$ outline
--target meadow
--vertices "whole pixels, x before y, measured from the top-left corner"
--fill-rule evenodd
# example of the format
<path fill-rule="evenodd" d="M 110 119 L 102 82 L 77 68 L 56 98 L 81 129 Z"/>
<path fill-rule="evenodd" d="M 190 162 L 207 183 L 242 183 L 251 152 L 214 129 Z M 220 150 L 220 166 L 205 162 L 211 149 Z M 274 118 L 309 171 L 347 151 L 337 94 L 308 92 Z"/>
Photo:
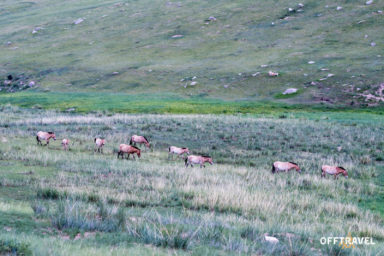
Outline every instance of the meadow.
<path fill-rule="evenodd" d="M 381 103 L 367 100 L 362 94 L 371 94 L 379 96 L 377 89 L 383 82 L 383 15 L 384 1 L 375 1 L 370 6 L 359 0 L 325 1 L 307 0 L 301 2 L 305 7 L 299 8 L 300 1 L 285 0 L 267 1 L 243 0 L 239 1 L 221 0 L 202 1 L 118 0 L 32 0 L 28 1 L 14 0 L 2 0 L 0 11 L 0 77 L 4 78 L 11 74 L 17 80 L 6 86 L 0 85 L 1 92 L 7 91 L 18 92 L 27 88 L 30 81 L 36 82 L 33 90 L 53 92 L 76 92 L 145 94 L 149 95 L 171 92 L 182 98 L 204 97 L 228 100 L 246 99 L 250 101 L 263 100 L 301 104 L 323 103 L 329 105 L 362 105 Z M 280 94 L 290 87 L 298 88 L 300 92 L 289 96 Z M 269 70 L 280 73 L 278 77 L 267 76 Z M 74 24 L 80 17 L 84 22 Z M 343 8 L 337 11 L 337 5 Z"/>
<path fill-rule="evenodd" d="M 307 255 L 380 255 L 384 253 L 384 188 L 383 118 L 379 115 L 364 113 L 287 113 L 279 115 L 203 115 L 119 114 L 98 113 L 78 114 L 38 109 L 23 109 L 9 105 L 3 105 L 0 112 L 0 254 L 15 252 L 21 255 L 122 255 Z M 183 159 L 168 159 L 167 147 L 172 145 L 189 147 L 193 154 L 210 154 L 215 164 L 202 168 L 185 168 Z M 117 159 L 116 152 L 120 143 L 127 143 L 131 134 L 141 134 L 149 138 L 152 148 L 143 150 L 141 158 L 134 161 Z M 358 246 L 354 249 L 341 249 L 340 245 L 330 246 L 321 245 L 319 239 L 324 236 L 346 236 L 349 231 L 354 236 L 371 236 L 376 245 Z M 320 178 L 322 164 L 342 165 L 349 171 L 349 179 Z M 271 174 L 271 166 L 275 160 L 298 162 L 302 169 L 301 174 L 295 172 Z M 58 139 L 43 147 L 37 145 L 35 135 L 38 130 L 54 131 Z M 94 153 L 93 137 L 104 136 L 107 142 L 103 154 Z M 72 141 L 69 152 L 63 152 L 60 144 L 61 138 L 68 138 Z M 270 244 L 264 240 L 265 234 L 279 238 L 279 244 Z"/>

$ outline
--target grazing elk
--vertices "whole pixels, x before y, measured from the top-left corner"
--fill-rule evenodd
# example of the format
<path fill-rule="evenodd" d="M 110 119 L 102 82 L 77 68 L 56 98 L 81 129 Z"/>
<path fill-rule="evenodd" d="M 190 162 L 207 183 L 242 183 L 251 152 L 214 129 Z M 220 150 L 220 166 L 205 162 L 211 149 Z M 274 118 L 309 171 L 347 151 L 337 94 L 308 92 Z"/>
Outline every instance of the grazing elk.
<path fill-rule="evenodd" d="M 140 158 L 141 154 L 141 150 L 138 148 L 137 147 L 125 144 L 120 144 L 119 149 L 117 156 L 118 159 L 120 155 L 121 156 L 123 160 L 124 156 L 124 154 L 127 153 L 127 159 L 129 159 L 129 155 L 132 154 L 133 159 L 135 159 L 134 153 L 135 154 Z"/>
<path fill-rule="evenodd" d="M 45 140 L 46 141 L 46 145 L 50 144 L 49 143 L 49 141 L 52 137 L 55 141 L 56 139 L 56 137 L 54 133 L 52 132 L 47 132 L 39 131 L 37 134 L 36 138 L 38 146 L 39 145 L 43 145 L 42 142 L 42 140 Z"/>
<path fill-rule="evenodd" d="M 67 138 L 63 139 L 61 144 L 62 144 L 64 150 L 67 151 L 68 151 L 69 147 L 69 141 L 70 143 L 69 139 L 65 139 Z"/>
<path fill-rule="evenodd" d="M 173 159 L 173 155 L 176 154 L 181 158 L 185 154 L 189 155 L 190 153 L 188 148 L 180 148 L 175 146 L 171 146 L 168 148 L 169 152 L 168 159 L 171 155 Z"/>
<path fill-rule="evenodd" d="M 96 151 L 100 153 L 103 153 L 103 147 L 105 144 L 105 139 L 97 138 L 94 139 L 95 146 L 95 150 L 93 151 L 97 152 Z"/>
<path fill-rule="evenodd" d="M 286 172 L 291 170 L 294 169 L 299 173 L 301 173 L 301 169 L 300 168 L 296 163 L 292 162 L 283 162 L 277 161 L 273 163 L 272 168 L 272 173 L 281 172 Z"/>
<path fill-rule="evenodd" d="M 345 168 L 344 168 L 340 166 L 335 166 L 323 165 L 321 169 L 322 172 L 321 177 L 325 177 L 327 175 L 325 174 L 334 175 L 334 179 L 336 179 L 339 177 L 337 176 L 341 174 L 345 177 L 348 178 L 348 173 Z"/>
<path fill-rule="evenodd" d="M 193 164 L 199 164 L 200 166 L 200 168 L 205 167 L 205 162 L 209 162 L 212 166 L 213 163 L 212 158 L 210 156 L 202 155 L 204 156 L 189 155 L 185 160 L 185 166 L 188 167 L 188 165 L 192 165 L 190 166 L 193 167 Z"/>
<path fill-rule="evenodd" d="M 130 140 L 130 145 L 132 145 L 136 146 L 136 143 L 143 144 L 148 148 L 150 148 L 150 146 L 149 142 L 147 138 L 143 136 L 133 135 Z"/>

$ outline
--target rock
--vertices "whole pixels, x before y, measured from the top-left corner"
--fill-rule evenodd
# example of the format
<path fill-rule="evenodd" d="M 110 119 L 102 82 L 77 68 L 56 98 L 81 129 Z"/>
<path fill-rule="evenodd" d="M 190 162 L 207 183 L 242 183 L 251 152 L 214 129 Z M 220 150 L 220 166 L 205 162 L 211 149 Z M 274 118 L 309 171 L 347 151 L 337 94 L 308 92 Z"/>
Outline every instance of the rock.
<path fill-rule="evenodd" d="M 343 9 L 343 7 L 339 6 L 337 6 L 336 10 L 339 11 Z"/>
<path fill-rule="evenodd" d="M 269 71 L 268 74 L 270 77 L 276 77 L 280 74 L 279 73 L 271 71 Z"/>
<path fill-rule="evenodd" d="M 85 20 L 83 18 L 79 18 L 77 19 L 72 23 L 76 25 L 77 25 L 83 22 Z"/>
<path fill-rule="evenodd" d="M 329 71 L 329 69 L 327 68 L 321 68 L 321 71 Z"/>
<path fill-rule="evenodd" d="M 264 64 L 260 66 L 263 68 L 265 68 L 269 66 Z"/>
<path fill-rule="evenodd" d="M 213 16 L 211 16 L 207 19 L 211 21 L 216 21 L 217 19 Z"/>
<path fill-rule="evenodd" d="M 76 109 L 72 107 L 73 108 L 70 108 L 66 109 L 66 112 L 74 112 Z"/>
<path fill-rule="evenodd" d="M 8 141 L 6 137 L 2 137 L 1 141 L 4 143 L 8 142 Z"/>
<path fill-rule="evenodd" d="M 315 64 L 315 61 L 308 61 L 308 64 Z"/>
<path fill-rule="evenodd" d="M 288 8 L 288 9 L 289 12 L 293 12 L 295 10 L 292 8 Z"/>
<path fill-rule="evenodd" d="M 368 36 L 369 35 L 365 34 L 364 38 L 368 38 Z"/>
<path fill-rule="evenodd" d="M 369 44 L 373 47 L 377 45 L 376 44 L 375 42 L 371 42 L 371 44 Z"/>
<path fill-rule="evenodd" d="M 30 81 L 28 85 L 31 87 L 35 86 L 35 82 L 34 81 Z"/>
<path fill-rule="evenodd" d="M 243 75 L 241 74 L 243 73 L 238 73 L 239 76 Z"/>
<path fill-rule="evenodd" d="M 194 80 L 198 77 L 194 76 L 193 75 L 192 80 Z"/>
<path fill-rule="evenodd" d="M 326 76 L 329 77 L 333 77 L 335 75 L 331 73 L 330 73 Z"/>
<path fill-rule="evenodd" d="M 251 75 L 254 77 L 255 77 L 259 75 L 260 73 L 261 72 L 257 72 Z"/>
<path fill-rule="evenodd" d="M 313 81 L 309 84 L 313 86 L 317 85 L 317 83 Z"/>
<path fill-rule="evenodd" d="M 339 153 L 342 149 L 342 147 L 340 146 L 339 147 L 338 145 L 337 150 Z"/>
<path fill-rule="evenodd" d="M 265 239 L 267 242 L 275 244 L 279 242 L 279 240 L 275 237 L 269 236 L 265 236 Z"/>
<path fill-rule="evenodd" d="M 192 86 L 193 86 L 197 84 L 197 83 L 198 82 L 194 81 L 189 84 Z"/>
<path fill-rule="evenodd" d="M 373 2 L 373 0 L 368 0 L 367 2 L 366 0 L 366 5 L 371 5 Z"/>
<path fill-rule="evenodd" d="M 305 7 L 304 6 L 304 4 L 300 3 L 297 5 L 301 8 Z"/>
<path fill-rule="evenodd" d="M 120 72 L 114 72 L 111 74 L 116 75 L 120 74 L 118 73 Z"/>
<path fill-rule="evenodd" d="M 298 90 L 297 88 L 289 88 L 285 90 L 282 94 L 284 95 L 296 93 Z"/>
<path fill-rule="evenodd" d="M 6 86 L 11 84 L 11 81 L 9 80 L 6 80 L 2 83 Z"/>
<path fill-rule="evenodd" d="M 182 38 L 183 36 L 184 35 L 176 34 L 178 35 L 173 35 L 172 38 Z"/>
<path fill-rule="evenodd" d="M 222 86 L 225 88 L 228 88 L 229 86 L 230 85 L 226 84 Z"/>

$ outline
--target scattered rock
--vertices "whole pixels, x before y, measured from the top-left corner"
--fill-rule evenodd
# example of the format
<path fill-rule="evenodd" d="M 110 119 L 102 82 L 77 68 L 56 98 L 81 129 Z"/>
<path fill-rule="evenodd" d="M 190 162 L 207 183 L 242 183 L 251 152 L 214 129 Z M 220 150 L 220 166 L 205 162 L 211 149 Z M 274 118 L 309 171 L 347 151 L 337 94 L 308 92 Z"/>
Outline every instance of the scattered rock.
<path fill-rule="evenodd" d="M 211 16 L 207 19 L 211 21 L 216 21 L 217 19 L 213 16 Z"/>
<path fill-rule="evenodd" d="M 35 86 L 35 82 L 34 81 L 30 81 L 28 85 L 31 87 Z"/>
<path fill-rule="evenodd" d="M 338 145 L 337 150 L 339 153 L 342 149 L 342 147 L 340 146 L 339 147 Z"/>
<path fill-rule="evenodd" d="M 315 64 L 315 61 L 308 61 L 308 64 Z"/>
<path fill-rule="evenodd" d="M 197 84 L 197 83 L 198 82 L 194 81 L 189 84 L 192 86 L 193 86 Z"/>
<path fill-rule="evenodd" d="M 193 75 L 192 80 L 194 80 L 198 77 L 194 76 Z"/>
<path fill-rule="evenodd" d="M 310 85 L 315 86 L 317 85 L 317 83 L 313 81 L 310 83 Z"/>
<path fill-rule="evenodd" d="M 327 76 L 329 79 L 329 77 L 333 77 L 335 75 L 331 73 L 330 72 Z"/>
<path fill-rule="evenodd" d="M 265 68 L 269 66 L 265 64 L 264 64 L 259 67 Z"/>
<path fill-rule="evenodd" d="M 116 71 L 116 72 L 111 73 L 114 75 L 118 75 L 120 73 Z"/>
<path fill-rule="evenodd" d="M 291 12 L 296 11 L 292 8 L 288 8 L 288 11 Z"/>
<path fill-rule="evenodd" d="M 265 236 L 265 239 L 267 242 L 275 244 L 279 242 L 279 240 L 275 237 L 269 236 Z"/>
<path fill-rule="evenodd" d="M 178 35 L 173 35 L 172 38 L 182 38 L 183 36 L 184 35 L 176 34 Z"/>
<path fill-rule="evenodd" d="M 321 71 L 329 71 L 329 69 L 325 68 L 321 68 Z"/>
<path fill-rule="evenodd" d="M 85 20 L 83 18 L 79 18 L 77 19 L 72 23 L 76 25 L 77 25 L 83 22 Z"/>
<path fill-rule="evenodd" d="M 260 73 L 261 72 L 257 72 L 251 75 L 254 77 L 255 77 L 259 75 Z"/>
<path fill-rule="evenodd" d="M 74 240 L 78 240 L 81 239 L 81 234 L 79 233 L 75 236 Z"/>
<path fill-rule="evenodd" d="M 343 9 L 343 7 L 339 6 L 337 6 L 336 10 L 339 11 Z"/>
<path fill-rule="evenodd" d="M 298 90 L 297 88 L 289 88 L 285 90 L 282 94 L 284 95 L 296 93 Z"/>
<path fill-rule="evenodd" d="M 368 38 L 368 36 L 369 35 L 365 34 L 364 38 Z"/>
<path fill-rule="evenodd" d="M 297 5 L 301 8 L 305 7 L 304 6 L 304 4 L 300 3 Z"/>
<path fill-rule="evenodd" d="M 222 87 L 227 88 L 230 86 L 227 84 L 226 84 Z"/>
<path fill-rule="evenodd" d="M 269 71 L 268 74 L 270 77 L 276 77 L 280 74 L 279 73 L 271 71 Z"/>
<path fill-rule="evenodd" d="M 74 107 L 66 109 L 66 112 L 73 112 L 77 109 L 76 108 L 72 108 Z"/>
<path fill-rule="evenodd" d="M 2 137 L 1 141 L 4 143 L 8 142 L 8 141 L 6 137 Z"/>
<path fill-rule="evenodd" d="M 373 0 L 368 0 L 367 2 L 366 0 L 366 5 L 371 5 L 373 2 Z"/>
<path fill-rule="evenodd" d="M 8 232 L 12 231 L 12 228 L 7 226 L 5 226 L 4 229 L 5 230 Z"/>
<path fill-rule="evenodd" d="M 377 45 L 376 44 L 375 42 L 371 42 L 371 44 L 369 44 L 373 47 Z"/>

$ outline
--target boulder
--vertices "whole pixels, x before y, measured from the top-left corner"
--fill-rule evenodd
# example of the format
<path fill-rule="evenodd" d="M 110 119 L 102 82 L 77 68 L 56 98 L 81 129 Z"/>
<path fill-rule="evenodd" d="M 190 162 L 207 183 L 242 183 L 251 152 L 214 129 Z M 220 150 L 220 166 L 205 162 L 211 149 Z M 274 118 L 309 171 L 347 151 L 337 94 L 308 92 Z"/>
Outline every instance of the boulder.
<path fill-rule="evenodd" d="M 269 242 L 270 243 L 275 244 L 279 242 L 279 240 L 275 237 L 269 236 L 265 236 L 265 241 Z"/>
<path fill-rule="evenodd" d="M 285 90 L 282 94 L 284 95 L 296 93 L 298 90 L 297 88 L 289 88 Z"/>
<path fill-rule="evenodd" d="M 83 22 L 85 20 L 83 18 L 79 18 L 77 19 L 72 23 L 76 25 L 77 25 Z"/>

